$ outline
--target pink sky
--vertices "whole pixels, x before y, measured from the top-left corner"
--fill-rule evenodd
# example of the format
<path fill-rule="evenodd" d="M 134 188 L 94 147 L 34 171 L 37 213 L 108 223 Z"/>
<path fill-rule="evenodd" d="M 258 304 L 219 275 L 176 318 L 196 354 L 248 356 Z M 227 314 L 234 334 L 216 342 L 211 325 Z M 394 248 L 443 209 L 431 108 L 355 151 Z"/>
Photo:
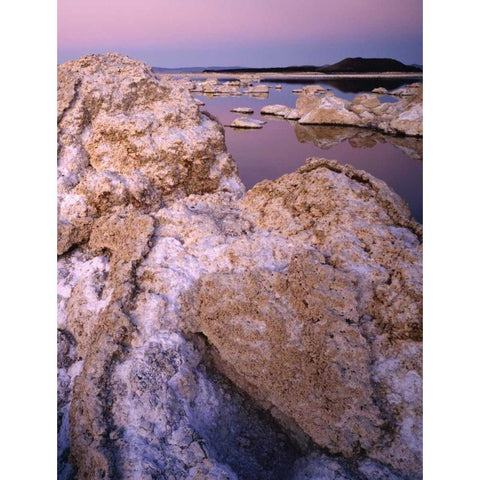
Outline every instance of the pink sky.
<path fill-rule="evenodd" d="M 82 54 L 108 51 L 135 52 L 136 57 L 156 65 L 177 64 L 201 65 L 215 59 L 215 49 L 219 49 L 216 64 L 235 64 L 243 58 L 251 58 L 253 48 L 257 47 L 260 64 L 268 59 L 268 49 L 272 52 L 275 47 L 292 45 L 293 51 L 284 55 L 286 64 L 292 63 L 300 51 L 308 50 L 312 57 L 311 63 L 321 63 L 318 51 L 315 59 L 313 46 L 331 50 L 336 45 L 352 46 L 351 56 L 355 56 L 355 46 L 378 43 L 384 42 L 387 47 L 385 57 L 394 45 L 404 41 L 413 46 L 412 39 L 421 44 L 422 22 L 422 0 L 416 0 L 244 0 L 240 1 L 218 0 L 58 0 L 58 40 L 59 62 Z M 250 56 L 241 55 L 250 49 Z M 227 46 L 232 54 L 228 59 Z M 325 62 L 333 60 L 325 57 Z"/>

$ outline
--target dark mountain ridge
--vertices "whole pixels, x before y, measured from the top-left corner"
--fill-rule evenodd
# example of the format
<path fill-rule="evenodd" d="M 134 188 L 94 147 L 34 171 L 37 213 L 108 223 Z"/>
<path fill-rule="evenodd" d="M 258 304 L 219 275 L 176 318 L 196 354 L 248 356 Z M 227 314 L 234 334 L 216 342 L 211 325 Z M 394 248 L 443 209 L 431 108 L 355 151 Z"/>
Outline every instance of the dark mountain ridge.
<path fill-rule="evenodd" d="M 310 65 L 279 67 L 239 68 L 213 69 L 209 68 L 202 71 L 205 73 L 220 71 L 228 73 L 261 73 L 266 72 L 283 73 L 315 72 L 329 74 L 336 73 L 375 73 L 398 72 L 414 73 L 422 72 L 422 68 L 416 65 L 406 65 L 397 60 L 388 58 L 375 58 L 349 57 L 331 65 L 316 66 Z"/>

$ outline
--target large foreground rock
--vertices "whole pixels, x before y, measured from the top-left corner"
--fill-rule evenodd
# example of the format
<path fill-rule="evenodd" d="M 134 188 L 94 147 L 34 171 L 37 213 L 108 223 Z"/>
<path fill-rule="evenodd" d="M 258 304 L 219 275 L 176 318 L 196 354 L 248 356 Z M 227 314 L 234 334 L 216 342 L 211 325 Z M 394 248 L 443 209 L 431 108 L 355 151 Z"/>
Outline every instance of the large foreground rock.
<path fill-rule="evenodd" d="M 407 206 L 382 182 L 365 173 L 324 159 L 310 159 L 304 167 L 275 181 L 261 182 L 245 195 L 226 150 L 220 125 L 200 112 L 186 89 L 159 82 L 145 65 L 117 55 L 88 56 L 59 67 L 60 134 L 59 207 L 66 221 L 82 232 L 69 238 L 58 260 L 59 478 L 303 479 L 312 478 L 368 478 L 413 479 L 421 477 L 421 228 L 410 216 Z M 108 118 L 109 129 L 98 129 L 98 119 Z M 119 180 L 102 187 L 105 175 Z"/>
<path fill-rule="evenodd" d="M 111 53 L 103 56 L 88 56 L 74 62 L 67 62 L 58 68 L 58 253 L 63 253 L 74 245 L 88 240 L 92 228 L 97 217 L 126 209 L 147 212 L 154 211 L 166 203 L 190 194 L 220 190 L 241 192 L 243 188 L 236 173 L 236 167 L 226 152 L 222 127 L 208 116 L 202 114 L 186 89 L 173 83 L 160 83 L 147 65 Z"/>

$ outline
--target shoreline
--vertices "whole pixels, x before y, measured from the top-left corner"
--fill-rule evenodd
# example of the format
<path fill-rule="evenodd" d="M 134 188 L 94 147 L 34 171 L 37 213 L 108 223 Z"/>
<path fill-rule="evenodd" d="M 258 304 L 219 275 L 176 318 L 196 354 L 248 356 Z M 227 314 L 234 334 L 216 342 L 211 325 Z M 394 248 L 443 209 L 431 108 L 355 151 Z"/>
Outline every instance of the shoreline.
<path fill-rule="evenodd" d="M 195 78 L 257 78 L 261 81 L 300 80 L 316 80 L 320 81 L 325 80 L 358 79 L 375 79 L 379 78 L 392 79 L 414 79 L 423 80 L 423 73 L 415 72 L 399 72 L 365 73 L 339 74 L 327 74 L 315 72 L 289 73 L 278 73 L 274 72 L 270 73 L 265 72 L 255 73 L 204 72 L 181 72 L 177 73 L 163 72 L 155 72 L 156 77 Z"/>

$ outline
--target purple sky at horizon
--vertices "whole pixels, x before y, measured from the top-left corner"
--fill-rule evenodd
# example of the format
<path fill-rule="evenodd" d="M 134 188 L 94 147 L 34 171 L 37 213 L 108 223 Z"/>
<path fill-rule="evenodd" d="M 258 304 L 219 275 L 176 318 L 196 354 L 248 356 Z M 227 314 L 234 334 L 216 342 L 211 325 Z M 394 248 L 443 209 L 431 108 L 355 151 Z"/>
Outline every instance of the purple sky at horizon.
<path fill-rule="evenodd" d="M 176 2 L 161 0 L 58 0 L 58 63 L 91 53 L 119 52 L 160 67 L 205 66 L 277 66 L 333 63 L 349 56 L 378 57 L 391 57 L 408 64 L 422 63 L 422 0 L 306 0 L 245 0 L 239 1 L 217 0 L 184 0 Z"/>

